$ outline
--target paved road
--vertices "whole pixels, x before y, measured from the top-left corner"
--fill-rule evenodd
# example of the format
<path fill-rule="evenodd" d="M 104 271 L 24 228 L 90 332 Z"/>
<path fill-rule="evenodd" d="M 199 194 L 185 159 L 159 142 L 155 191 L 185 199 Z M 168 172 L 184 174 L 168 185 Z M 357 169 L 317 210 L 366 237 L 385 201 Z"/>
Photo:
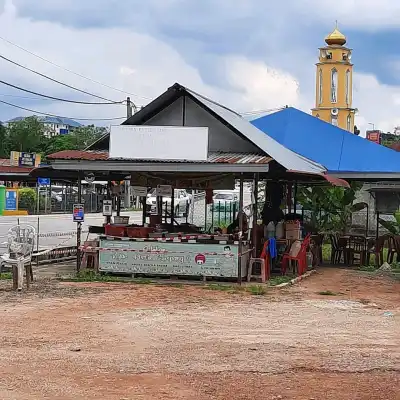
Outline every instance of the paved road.
<path fill-rule="evenodd" d="M 72 214 L 53 214 L 51 215 L 42 215 L 38 218 L 37 216 L 23 216 L 19 217 L 20 224 L 29 224 L 36 228 L 37 230 L 39 218 L 39 230 L 40 234 L 51 233 L 66 233 L 66 236 L 48 237 L 41 237 L 39 243 L 41 248 L 46 248 L 58 245 L 62 242 L 66 246 L 76 244 L 76 237 L 74 237 L 69 233 L 76 232 L 76 223 L 72 222 Z M 7 240 L 7 233 L 10 228 L 18 223 L 18 217 L 4 217 L 0 217 L 0 243 L 2 243 L 2 248 Z M 83 231 L 87 231 L 89 225 L 102 225 L 104 218 L 101 214 L 86 214 L 83 226 Z M 130 215 L 130 223 L 140 223 L 142 214 L 139 212 L 124 212 L 120 215 Z M 86 238 L 86 233 L 82 238 Z"/>

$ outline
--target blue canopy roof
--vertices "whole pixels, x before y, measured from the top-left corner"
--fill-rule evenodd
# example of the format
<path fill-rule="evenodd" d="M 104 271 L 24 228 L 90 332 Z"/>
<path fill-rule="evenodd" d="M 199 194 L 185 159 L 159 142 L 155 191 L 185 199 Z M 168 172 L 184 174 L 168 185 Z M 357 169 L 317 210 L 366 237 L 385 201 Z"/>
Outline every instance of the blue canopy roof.
<path fill-rule="evenodd" d="M 289 149 L 301 155 L 321 164 L 327 168 L 329 172 L 339 174 L 348 172 L 367 173 L 400 174 L 400 153 L 362 138 L 292 107 L 289 107 L 275 113 L 253 120 L 252 124 Z"/>

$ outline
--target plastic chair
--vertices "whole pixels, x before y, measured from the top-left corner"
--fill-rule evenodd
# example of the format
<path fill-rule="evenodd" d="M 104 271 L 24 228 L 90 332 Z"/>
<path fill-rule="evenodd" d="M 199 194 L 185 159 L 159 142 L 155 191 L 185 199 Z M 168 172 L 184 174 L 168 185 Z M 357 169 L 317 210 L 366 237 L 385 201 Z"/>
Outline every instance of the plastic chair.
<path fill-rule="evenodd" d="M 304 274 L 307 269 L 307 250 L 310 244 L 311 239 L 311 235 L 309 233 L 302 242 L 300 250 L 296 256 L 292 256 L 288 253 L 284 254 L 282 261 L 282 275 L 285 275 L 289 261 L 293 261 L 296 262 L 299 276 Z"/>
<path fill-rule="evenodd" d="M 261 254 L 259 258 L 250 258 L 248 270 L 247 280 L 249 283 L 254 276 L 254 278 L 258 278 L 261 276 L 261 280 L 263 284 L 264 283 L 270 278 L 270 270 L 269 265 L 270 261 L 268 249 L 269 243 L 268 239 L 264 244 Z M 257 263 L 261 264 L 260 265 L 261 271 L 261 275 L 254 275 L 253 274 L 253 266 Z"/>
<path fill-rule="evenodd" d="M 26 268 L 26 275 L 27 287 L 29 287 L 32 276 L 31 266 L 32 254 L 34 248 L 36 231 L 35 228 L 29 225 L 17 225 L 9 229 L 8 236 L 8 253 L 2 255 L 1 258 L 5 264 L 11 264 L 13 271 L 13 289 L 22 290 L 23 282 L 23 269 Z"/>
<path fill-rule="evenodd" d="M 90 241 L 85 241 L 83 247 L 82 252 L 83 254 L 81 262 L 81 268 L 87 268 L 90 266 L 97 272 L 98 272 L 99 264 L 99 253 L 97 249 L 92 249 L 98 247 L 99 243 L 98 240 L 88 240 Z"/>

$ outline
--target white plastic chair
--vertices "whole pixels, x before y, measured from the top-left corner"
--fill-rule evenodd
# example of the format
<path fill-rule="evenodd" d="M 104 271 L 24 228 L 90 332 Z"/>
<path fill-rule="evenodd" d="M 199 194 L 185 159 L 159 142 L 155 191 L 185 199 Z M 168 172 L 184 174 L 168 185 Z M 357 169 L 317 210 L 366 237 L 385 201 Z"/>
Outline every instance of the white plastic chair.
<path fill-rule="evenodd" d="M 8 253 L 2 255 L 1 258 L 5 264 L 10 264 L 13 268 L 13 280 L 15 283 L 15 266 L 17 270 L 17 289 L 22 291 L 23 281 L 23 271 L 25 266 L 30 266 L 35 242 L 35 238 L 36 232 L 34 227 L 25 224 L 23 225 L 17 225 L 12 227 L 8 232 Z M 30 276 L 30 272 L 27 267 L 26 273 L 27 285 L 29 287 Z"/>

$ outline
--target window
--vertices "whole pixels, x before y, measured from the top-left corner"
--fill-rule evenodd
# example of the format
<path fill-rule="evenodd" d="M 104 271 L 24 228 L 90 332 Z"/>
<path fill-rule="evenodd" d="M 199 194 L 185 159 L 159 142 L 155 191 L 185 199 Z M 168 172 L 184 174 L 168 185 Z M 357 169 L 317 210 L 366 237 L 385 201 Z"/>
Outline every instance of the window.
<path fill-rule="evenodd" d="M 321 104 L 323 100 L 323 76 L 322 71 L 320 68 L 319 73 L 319 104 Z"/>
<path fill-rule="evenodd" d="M 350 114 L 349 114 L 347 118 L 347 130 L 351 132 L 352 130 L 351 123 L 352 125 L 352 118 Z"/>
<path fill-rule="evenodd" d="M 320 115 L 318 114 L 316 114 L 316 118 L 320 118 Z"/>
<path fill-rule="evenodd" d="M 347 70 L 346 73 L 346 103 L 349 104 L 350 104 L 350 93 L 351 85 L 350 78 L 351 78 L 350 74 L 350 70 Z"/>
<path fill-rule="evenodd" d="M 332 116 L 331 120 L 331 124 L 334 126 L 338 126 L 338 121 L 336 116 Z"/>
<path fill-rule="evenodd" d="M 337 95 L 338 77 L 337 71 L 334 67 L 331 72 L 331 101 L 332 103 L 336 103 L 337 101 Z"/>

